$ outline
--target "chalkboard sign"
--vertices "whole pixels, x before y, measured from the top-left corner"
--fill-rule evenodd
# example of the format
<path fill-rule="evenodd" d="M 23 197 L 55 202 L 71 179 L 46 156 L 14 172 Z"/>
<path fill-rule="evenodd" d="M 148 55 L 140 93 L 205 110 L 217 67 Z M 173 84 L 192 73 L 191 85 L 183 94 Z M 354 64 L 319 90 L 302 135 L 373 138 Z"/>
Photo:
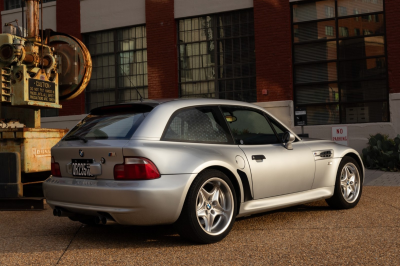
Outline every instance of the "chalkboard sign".
<path fill-rule="evenodd" d="M 29 100 L 46 102 L 55 103 L 55 83 L 41 80 L 33 79 L 29 79 Z"/>

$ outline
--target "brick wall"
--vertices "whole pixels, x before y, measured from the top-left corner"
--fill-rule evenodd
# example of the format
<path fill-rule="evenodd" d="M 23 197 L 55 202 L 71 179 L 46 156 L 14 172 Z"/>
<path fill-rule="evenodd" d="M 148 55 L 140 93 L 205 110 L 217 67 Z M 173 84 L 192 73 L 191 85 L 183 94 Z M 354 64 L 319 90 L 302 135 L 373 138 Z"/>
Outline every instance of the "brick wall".
<path fill-rule="evenodd" d="M 150 99 L 165 98 L 176 98 L 179 96 L 178 87 L 178 59 L 176 43 L 176 25 L 174 17 L 174 0 L 146 0 L 146 20 L 148 67 L 148 96 Z"/>
<path fill-rule="evenodd" d="M 56 12 L 57 32 L 65 33 L 80 39 L 82 38 L 81 33 L 80 7 L 80 0 L 57 0 L 56 8 Z M 60 109 L 59 114 L 60 116 L 71 115 L 77 115 L 85 113 L 85 93 L 81 93 L 79 96 L 71 100 L 65 101 L 61 101 L 62 109 Z"/>
<path fill-rule="evenodd" d="M 272 101 L 293 100 L 292 63 L 291 30 L 290 4 L 288 0 L 254 0 L 255 45 L 256 53 L 257 99 L 258 102 Z M 268 89 L 268 95 L 262 95 L 262 89 Z"/>
<path fill-rule="evenodd" d="M 389 93 L 400 93 L 400 37 L 399 30 L 400 22 L 399 18 L 400 10 L 400 0 L 385 0 L 386 24 L 386 30 L 387 48 L 388 64 L 389 86 Z"/>

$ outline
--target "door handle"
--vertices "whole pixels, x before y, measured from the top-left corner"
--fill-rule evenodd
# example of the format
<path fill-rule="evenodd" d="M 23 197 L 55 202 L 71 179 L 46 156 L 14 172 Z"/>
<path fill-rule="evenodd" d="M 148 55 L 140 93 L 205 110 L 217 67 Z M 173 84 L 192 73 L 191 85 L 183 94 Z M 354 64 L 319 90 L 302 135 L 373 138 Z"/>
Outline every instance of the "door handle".
<path fill-rule="evenodd" d="M 264 159 L 266 159 L 264 155 L 252 155 L 252 160 L 261 161 Z"/>

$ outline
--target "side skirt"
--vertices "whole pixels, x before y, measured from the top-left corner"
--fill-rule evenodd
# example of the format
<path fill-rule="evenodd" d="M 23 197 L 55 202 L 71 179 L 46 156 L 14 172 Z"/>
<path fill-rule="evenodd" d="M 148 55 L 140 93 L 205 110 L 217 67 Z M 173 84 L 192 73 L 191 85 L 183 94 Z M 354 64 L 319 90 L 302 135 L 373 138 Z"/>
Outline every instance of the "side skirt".
<path fill-rule="evenodd" d="M 253 214 L 265 212 L 297 205 L 329 198 L 333 196 L 334 190 L 334 186 L 330 187 L 326 187 L 290 194 L 284 195 L 268 198 L 261 199 L 248 201 L 241 204 L 240 210 L 237 216 L 238 217 L 248 216 Z"/>

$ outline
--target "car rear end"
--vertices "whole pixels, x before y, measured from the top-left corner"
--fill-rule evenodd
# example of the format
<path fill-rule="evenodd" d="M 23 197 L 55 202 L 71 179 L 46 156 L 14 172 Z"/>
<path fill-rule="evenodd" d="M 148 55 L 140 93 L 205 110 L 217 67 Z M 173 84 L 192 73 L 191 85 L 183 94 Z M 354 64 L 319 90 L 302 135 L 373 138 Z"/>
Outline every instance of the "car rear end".
<path fill-rule="evenodd" d="M 175 222 L 179 215 L 183 192 L 191 175 L 171 175 L 163 176 L 152 159 L 145 156 L 147 150 L 140 141 L 130 141 L 139 127 L 156 106 L 147 104 L 127 104 L 104 107 L 95 109 L 62 139 L 57 145 L 52 148 L 52 176 L 42 185 L 47 202 L 54 210 L 54 216 L 67 216 L 74 220 L 83 221 L 91 220 L 103 223 L 116 222 L 121 224 L 140 225 L 166 224 Z M 129 156 L 124 156 L 124 150 L 133 148 L 138 151 L 138 154 L 129 153 Z"/>

